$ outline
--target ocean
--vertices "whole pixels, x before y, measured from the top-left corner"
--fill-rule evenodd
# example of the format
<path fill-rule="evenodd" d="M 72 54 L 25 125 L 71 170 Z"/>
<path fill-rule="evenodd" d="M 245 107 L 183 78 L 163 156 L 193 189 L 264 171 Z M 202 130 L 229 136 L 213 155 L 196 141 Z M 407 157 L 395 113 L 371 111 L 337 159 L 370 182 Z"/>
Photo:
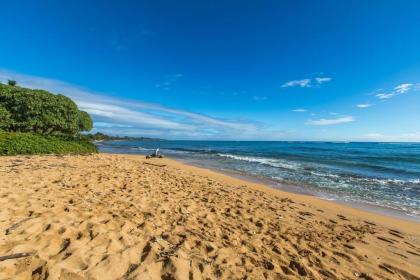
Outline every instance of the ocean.
<path fill-rule="evenodd" d="M 248 141 L 106 141 L 95 143 L 101 152 L 132 154 L 149 154 L 158 147 L 164 155 L 187 163 L 220 171 L 250 177 L 267 182 L 270 186 L 294 192 L 318 196 L 324 199 L 335 200 L 353 205 L 360 205 L 403 215 L 416 220 L 420 220 L 420 143 L 310 142 Z"/>

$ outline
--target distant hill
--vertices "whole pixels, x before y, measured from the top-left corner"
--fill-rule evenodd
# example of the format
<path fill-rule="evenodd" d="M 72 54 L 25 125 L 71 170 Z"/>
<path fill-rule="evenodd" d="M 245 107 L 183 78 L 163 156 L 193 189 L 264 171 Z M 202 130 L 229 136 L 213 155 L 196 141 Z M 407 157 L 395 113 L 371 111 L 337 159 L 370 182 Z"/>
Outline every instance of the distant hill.
<path fill-rule="evenodd" d="M 94 134 L 83 134 L 83 138 L 88 140 L 99 141 L 113 141 L 117 140 L 136 141 L 164 141 L 163 139 L 155 138 L 143 137 L 139 137 L 119 136 L 112 136 L 99 132 L 98 132 Z"/>

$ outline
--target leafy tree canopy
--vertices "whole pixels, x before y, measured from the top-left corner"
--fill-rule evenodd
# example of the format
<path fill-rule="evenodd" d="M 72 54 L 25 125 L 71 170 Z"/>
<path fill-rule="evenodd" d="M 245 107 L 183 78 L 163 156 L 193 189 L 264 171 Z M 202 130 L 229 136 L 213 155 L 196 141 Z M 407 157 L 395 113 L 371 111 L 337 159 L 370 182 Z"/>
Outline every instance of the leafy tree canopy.
<path fill-rule="evenodd" d="M 14 80 L 8 80 L 8 85 L 12 86 L 16 86 L 17 84 L 18 83 Z"/>
<path fill-rule="evenodd" d="M 92 120 L 88 113 L 79 110 L 75 102 L 65 96 L 60 94 L 56 95 L 44 90 L 34 90 L 12 85 L 7 85 L 0 84 L 0 129 L 16 132 L 31 132 L 43 134 L 69 135 L 74 136 L 78 134 L 82 131 L 90 131 L 92 128 Z"/>
<path fill-rule="evenodd" d="M 5 129 L 10 125 L 11 121 L 11 116 L 9 112 L 0 104 L 0 130 L 4 130 Z"/>
<path fill-rule="evenodd" d="M 93 128 L 93 124 L 92 120 L 90 116 L 87 112 L 83 111 L 79 111 L 79 127 L 80 131 L 89 131 Z"/>

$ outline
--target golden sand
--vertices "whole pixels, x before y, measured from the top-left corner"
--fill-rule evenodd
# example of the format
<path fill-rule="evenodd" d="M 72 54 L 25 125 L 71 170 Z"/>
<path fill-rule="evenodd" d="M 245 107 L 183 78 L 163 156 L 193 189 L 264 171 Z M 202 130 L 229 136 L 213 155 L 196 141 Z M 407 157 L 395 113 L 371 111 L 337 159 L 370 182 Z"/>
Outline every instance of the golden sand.
<path fill-rule="evenodd" d="M 62 156 L 0 157 L 0 279 L 225 279 L 420 279 L 420 224 L 372 214 L 315 198 L 283 192 L 207 170 L 185 165 L 169 159 L 146 160 L 140 156 L 98 154 L 90 156 Z"/>

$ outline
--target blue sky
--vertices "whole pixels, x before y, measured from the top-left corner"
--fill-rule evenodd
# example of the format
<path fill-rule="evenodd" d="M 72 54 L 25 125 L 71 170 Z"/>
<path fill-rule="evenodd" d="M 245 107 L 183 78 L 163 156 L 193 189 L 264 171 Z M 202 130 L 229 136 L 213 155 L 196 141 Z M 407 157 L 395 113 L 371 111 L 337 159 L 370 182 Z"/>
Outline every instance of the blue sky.
<path fill-rule="evenodd" d="M 148 136 L 172 139 L 295 140 L 389 141 L 420 141 L 420 1 L 65 1 L 18 1 L 0 1 L 0 80 L 14 79 L 24 86 L 46 89 L 73 97 L 81 109 L 88 111 L 94 118 L 95 130 L 113 134 Z"/>

